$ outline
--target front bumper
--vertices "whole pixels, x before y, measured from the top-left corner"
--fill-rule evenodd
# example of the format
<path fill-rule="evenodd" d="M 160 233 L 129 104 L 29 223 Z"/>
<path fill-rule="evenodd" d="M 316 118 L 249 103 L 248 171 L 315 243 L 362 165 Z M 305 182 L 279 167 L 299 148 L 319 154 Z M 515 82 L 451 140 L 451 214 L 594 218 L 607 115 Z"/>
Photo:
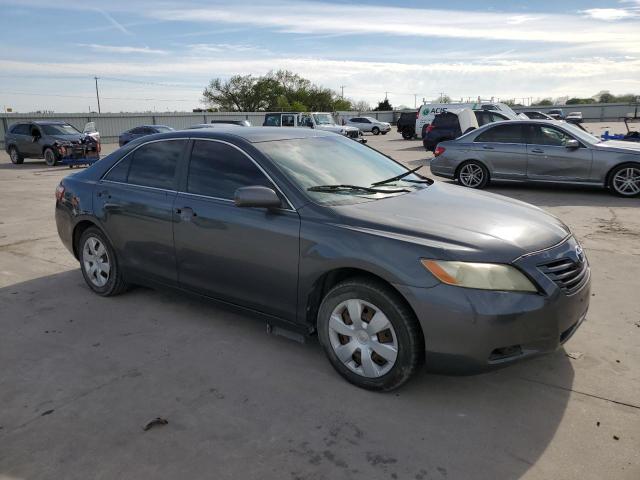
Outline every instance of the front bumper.
<path fill-rule="evenodd" d="M 590 270 L 580 288 L 568 295 L 538 269 L 538 265 L 566 257 L 574 247 L 575 242 L 572 238 L 551 249 L 518 259 L 514 264 L 527 273 L 541 288 L 538 294 L 467 289 L 442 284 L 429 288 L 396 285 L 415 311 L 424 332 L 427 366 L 430 370 L 446 373 L 475 373 L 507 365 L 526 358 L 554 351 L 568 340 L 586 318 L 590 297 Z"/>

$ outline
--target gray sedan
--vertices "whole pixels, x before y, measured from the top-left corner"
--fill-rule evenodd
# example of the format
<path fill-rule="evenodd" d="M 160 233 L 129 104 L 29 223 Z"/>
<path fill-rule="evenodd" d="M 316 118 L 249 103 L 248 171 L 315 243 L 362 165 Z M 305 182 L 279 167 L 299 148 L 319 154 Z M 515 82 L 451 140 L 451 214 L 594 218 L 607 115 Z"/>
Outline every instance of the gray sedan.
<path fill-rule="evenodd" d="M 457 180 L 461 185 L 473 188 L 484 188 L 491 180 L 572 184 L 597 186 L 608 188 L 614 193 L 624 197 L 640 196 L 640 145 L 621 141 L 603 141 L 575 126 L 562 121 L 531 120 L 500 122 L 487 125 L 453 140 L 439 143 L 434 153 L 435 157 L 431 163 L 431 172 L 436 175 Z"/>

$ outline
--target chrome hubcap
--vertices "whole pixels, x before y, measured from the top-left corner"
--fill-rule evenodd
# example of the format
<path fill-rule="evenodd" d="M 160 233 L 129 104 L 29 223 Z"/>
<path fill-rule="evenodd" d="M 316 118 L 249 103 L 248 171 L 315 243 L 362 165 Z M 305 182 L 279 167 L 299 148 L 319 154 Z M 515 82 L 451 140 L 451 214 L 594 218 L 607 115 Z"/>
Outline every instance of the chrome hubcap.
<path fill-rule="evenodd" d="M 102 287 L 106 284 L 109 279 L 110 269 L 110 260 L 106 248 L 100 239 L 96 237 L 89 237 L 85 242 L 83 249 L 83 264 L 86 275 L 95 286 Z"/>
<path fill-rule="evenodd" d="M 393 327 L 385 314 L 379 308 L 372 304 L 359 299 L 350 299 L 339 304 L 332 312 L 329 323 L 329 337 L 332 348 L 339 360 L 352 371 L 362 376 L 370 378 L 379 377 L 389 372 L 396 362 L 398 351 L 398 341 Z"/>
<path fill-rule="evenodd" d="M 12 149 L 11 150 L 10 157 L 13 163 L 16 163 L 18 159 L 18 155 L 16 149 L 14 148 Z"/>
<path fill-rule="evenodd" d="M 635 195 L 640 193 L 640 168 L 634 167 L 627 167 L 629 168 L 624 168 L 617 172 L 613 180 L 613 186 L 617 192 L 623 195 Z"/>
<path fill-rule="evenodd" d="M 47 150 L 45 154 L 45 160 L 48 165 L 53 165 L 55 162 L 55 157 L 53 153 L 51 150 Z"/>
<path fill-rule="evenodd" d="M 470 187 L 476 187 L 481 184 L 484 178 L 484 173 L 483 168 L 476 164 L 471 163 L 463 166 L 460 171 L 459 176 L 460 182 L 464 185 Z"/>

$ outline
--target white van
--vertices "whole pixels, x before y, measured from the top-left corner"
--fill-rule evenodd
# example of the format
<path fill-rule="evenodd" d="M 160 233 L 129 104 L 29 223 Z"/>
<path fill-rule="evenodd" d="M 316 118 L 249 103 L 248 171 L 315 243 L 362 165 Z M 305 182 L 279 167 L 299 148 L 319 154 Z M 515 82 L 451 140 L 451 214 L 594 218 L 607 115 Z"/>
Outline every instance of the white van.
<path fill-rule="evenodd" d="M 479 109 L 488 110 L 499 111 L 510 119 L 515 120 L 520 118 L 509 106 L 503 103 L 485 102 L 477 102 L 473 103 L 432 103 L 424 104 L 420 109 L 417 115 L 416 122 L 416 134 L 422 138 L 424 134 L 424 130 L 425 126 L 430 125 L 436 115 L 454 109 L 458 110 L 462 109 L 481 110 Z"/>

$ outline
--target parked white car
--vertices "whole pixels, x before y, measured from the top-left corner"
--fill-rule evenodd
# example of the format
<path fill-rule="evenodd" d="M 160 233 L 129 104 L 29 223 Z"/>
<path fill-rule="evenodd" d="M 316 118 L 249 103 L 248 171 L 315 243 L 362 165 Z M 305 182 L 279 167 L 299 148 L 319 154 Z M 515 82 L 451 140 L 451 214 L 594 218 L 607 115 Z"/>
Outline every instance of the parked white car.
<path fill-rule="evenodd" d="M 366 140 L 362 138 L 362 134 L 360 130 L 354 127 L 337 125 L 331 113 L 325 112 L 274 112 L 272 113 L 266 113 L 263 126 L 278 127 L 306 127 L 340 134 L 357 141 L 361 143 L 366 143 Z"/>
<path fill-rule="evenodd" d="M 436 115 L 442 113 L 446 112 L 452 109 L 461 109 L 468 108 L 474 110 L 484 110 L 497 111 L 505 115 L 511 120 L 515 120 L 520 119 L 519 115 L 514 112 L 509 106 L 503 103 L 483 102 L 476 102 L 474 103 L 434 103 L 424 104 L 419 110 L 416 121 L 416 134 L 423 136 L 425 127 L 431 124 Z"/>
<path fill-rule="evenodd" d="M 373 133 L 375 135 L 382 134 L 384 135 L 390 131 L 391 127 L 390 123 L 380 121 L 375 118 L 371 117 L 354 117 L 346 120 L 346 125 L 358 128 L 360 131 Z"/>
<path fill-rule="evenodd" d="M 572 123 L 579 123 L 583 121 L 583 116 L 582 112 L 576 111 L 572 112 L 571 112 L 565 117 L 565 121 Z"/>

